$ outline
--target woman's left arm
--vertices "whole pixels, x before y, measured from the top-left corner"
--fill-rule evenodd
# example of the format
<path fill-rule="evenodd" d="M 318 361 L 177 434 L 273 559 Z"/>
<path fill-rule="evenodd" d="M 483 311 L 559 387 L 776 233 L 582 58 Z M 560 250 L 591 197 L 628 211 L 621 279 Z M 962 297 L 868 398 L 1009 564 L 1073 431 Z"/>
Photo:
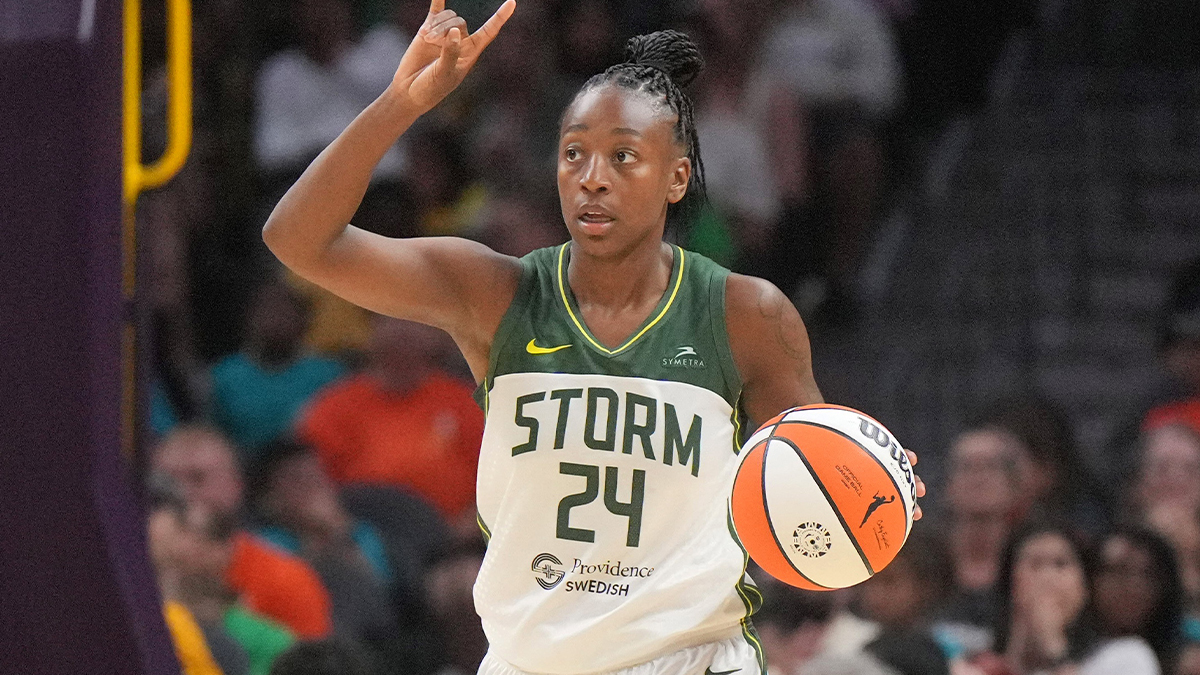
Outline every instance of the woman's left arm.
<path fill-rule="evenodd" d="M 726 283 L 726 324 L 734 360 L 743 381 L 743 404 L 752 421 L 759 424 L 788 408 L 825 402 L 813 376 L 808 333 L 796 309 L 784 294 L 770 282 L 754 277 L 731 273 Z"/>
<path fill-rule="evenodd" d="M 798 311 L 783 292 L 766 280 L 739 274 L 730 274 L 726 283 L 726 325 L 735 364 L 743 382 L 743 406 L 754 424 L 760 424 L 786 409 L 825 402 L 813 376 L 809 336 Z M 917 498 L 925 496 L 925 486 L 917 476 Z M 911 464 L 915 465 L 917 460 L 915 453 L 907 450 Z M 914 517 L 919 518 L 922 510 L 917 506 Z"/>

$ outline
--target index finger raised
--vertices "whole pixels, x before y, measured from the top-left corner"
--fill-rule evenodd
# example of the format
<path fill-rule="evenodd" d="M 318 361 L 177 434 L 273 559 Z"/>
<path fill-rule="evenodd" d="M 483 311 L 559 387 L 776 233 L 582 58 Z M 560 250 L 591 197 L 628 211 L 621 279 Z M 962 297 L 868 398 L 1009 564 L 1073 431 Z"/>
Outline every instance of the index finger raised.
<path fill-rule="evenodd" d="M 430 14 L 437 14 L 445 9 L 445 0 L 431 0 L 430 9 Z"/>
<path fill-rule="evenodd" d="M 481 49 L 487 46 L 498 34 L 501 28 L 513 14 L 516 6 L 516 0 L 506 0 L 496 11 L 470 38 L 477 48 Z"/>

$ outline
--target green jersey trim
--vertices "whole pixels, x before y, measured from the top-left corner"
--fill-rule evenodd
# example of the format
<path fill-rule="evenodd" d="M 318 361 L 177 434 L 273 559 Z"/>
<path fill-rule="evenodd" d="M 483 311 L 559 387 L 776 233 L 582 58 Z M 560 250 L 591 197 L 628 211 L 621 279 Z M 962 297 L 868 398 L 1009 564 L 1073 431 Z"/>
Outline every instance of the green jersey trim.
<path fill-rule="evenodd" d="M 734 400 L 730 402 L 735 410 L 734 424 L 736 428 L 734 442 L 736 446 L 740 445 L 742 432 L 739 413 L 743 381 L 737 368 L 729 338 L 726 321 L 726 294 L 728 274 L 717 274 L 712 277 L 709 284 L 709 300 L 711 325 L 719 353 L 718 360 L 726 385 Z M 735 455 L 740 451 L 740 447 L 734 448 Z"/>
<path fill-rule="evenodd" d="M 740 392 L 733 404 L 733 409 L 731 413 L 731 421 L 734 427 L 734 432 L 732 442 L 733 447 L 732 450 L 734 455 L 740 455 L 741 447 L 743 441 L 742 436 L 741 411 L 741 395 Z"/>
<path fill-rule="evenodd" d="M 667 313 L 674 301 L 682 284 L 685 261 L 684 250 L 672 244 L 676 260 L 673 272 L 674 282 L 669 284 L 672 290 L 656 316 L 618 348 L 610 350 L 595 339 L 585 325 L 578 317 L 573 309 L 571 299 L 565 279 L 565 258 L 570 241 L 559 248 L 557 267 L 557 281 L 561 298 L 567 313 L 575 326 L 591 346 L 603 354 L 610 356 L 616 355 L 626 350 L 660 321 Z"/>
<path fill-rule="evenodd" d="M 477 512 L 477 516 L 476 520 L 479 528 L 484 537 L 486 543 L 490 543 L 492 536 L 491 531 L 483 520 L 481 515 Z"/>
<path fill-rule="evenodd" d="M 764 675 L 768 672 L 765 653 L 761 641 L 751 620 L 752 615 L 756 613 L 762 607 L 764 600 L 760 590 L 756 587 L 745 582 L 746 574 L 750 559 L 748 553 L 738 538 L 733 524 L 731 512 L 727 512 L 727 523 L 730 535 L 741 551 L 743 556 L 743 563 L 742 574 L 735 588 L 746 609 L 746 613 L 740 621 L 743 636 L 755 651 L 760 670 Z"/>

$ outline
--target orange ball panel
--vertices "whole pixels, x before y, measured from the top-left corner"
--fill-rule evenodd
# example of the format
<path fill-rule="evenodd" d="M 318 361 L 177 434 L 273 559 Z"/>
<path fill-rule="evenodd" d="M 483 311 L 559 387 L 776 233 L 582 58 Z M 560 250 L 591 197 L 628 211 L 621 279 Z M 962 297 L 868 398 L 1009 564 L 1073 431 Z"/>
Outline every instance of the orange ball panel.
<path fill-rule="evenodd" d="M 795 587 L 810 590 L 828 590 L 810 582 L 795 571 L 776 541 L 767 518 L 763 495 L 763 466 L 766 455 L 767 442 L 765 441 L 752 448 L 741 465 L 735 480 L 731 502 L 734 526 L 740 540 L 752 559 L 770 575 Z"/>

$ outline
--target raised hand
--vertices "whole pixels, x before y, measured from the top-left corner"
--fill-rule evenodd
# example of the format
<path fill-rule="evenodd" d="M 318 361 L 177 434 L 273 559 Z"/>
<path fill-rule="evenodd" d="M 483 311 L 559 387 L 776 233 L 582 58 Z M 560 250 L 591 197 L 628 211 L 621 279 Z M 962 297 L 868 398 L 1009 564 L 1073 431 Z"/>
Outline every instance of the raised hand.
<path fill-rule="evenodd" d="M 506 0 L 477 32 L 468 35 L 465 21 L 454 12 L 445 8 L 445 0 L 432 0 L 429 14 L 402 58 L 390 88 L 406 97 L 423 113 L 431 109 L 461 83 L 488 44 L 497 36 L 501 28 L 515 11 L 516 0 Z"/>

